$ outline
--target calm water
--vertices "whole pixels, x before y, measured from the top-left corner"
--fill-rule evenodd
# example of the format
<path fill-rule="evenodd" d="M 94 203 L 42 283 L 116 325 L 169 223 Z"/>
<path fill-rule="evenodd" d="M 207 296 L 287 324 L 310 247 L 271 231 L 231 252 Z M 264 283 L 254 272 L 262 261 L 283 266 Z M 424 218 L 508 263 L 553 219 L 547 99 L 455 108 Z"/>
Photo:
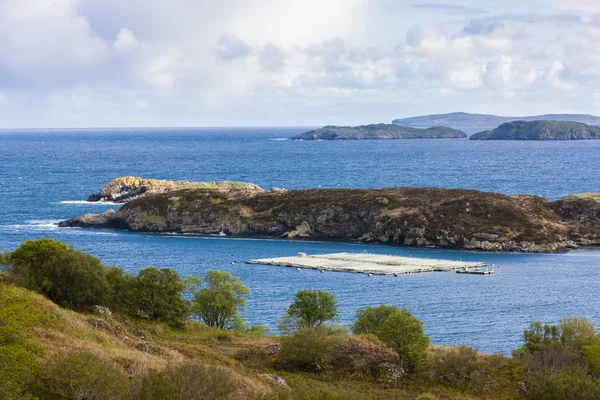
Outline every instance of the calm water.
<path fill-rule="evenodd" d="M 101 258 L 106 264 L 119 265 L 132 273 L 149 265 L 174 267 L 181 275 L 200 274 L 209 267 L 227 270 L 240 277 L 252 290 L 245 315 L 247 322 L 274 325 L 297 289 L 318 288 L 333 291 L 341 305 L 340 322 L 351 322 L 356 308 L 385 302 L 414 309 L 435 344 L 471 344 L 482 350 L 508 352 L 518 344 L 521 332 L 533 318 L 553 323 L 565 315 L 582 315 L 600 325 L 600 301 L 597 295 L 600 284 L 600 251 L 591 249 L 551 255 L 503 254 L 416 249 L 338 242 L 272 240 L 144 234 L 54 227 L 53 223 L 82 213 L 103 211 L 109 206 L 82 202 L 91 193 L 114 177 L 127 175 L 200 181 L 237 180 L 254 182 L 266 188 L 346 187 L 423 186 L 460 187 L 507 193 L 532 193 L 555 199 L 571 193 L 600 192 L 600 141 L 576 142 L 494 142 L 458 140 L 409 140 L 354 142 L 302 142 L 279 140 L 307 130 L 290 128 L 192 129 L 0 131 L 0 249 L 12 250 L 26 239 L 47 236 L 68 242 Z M 232 260 L 291 255 L 300 251 L 319 253 L 343 251 L 368 252 L 481 261 L 502 265 L 493 276 L 467 276 L 450 273 L 430 273 L 392 277 L 318 272 L 243 264 L 230 265 Z"/>

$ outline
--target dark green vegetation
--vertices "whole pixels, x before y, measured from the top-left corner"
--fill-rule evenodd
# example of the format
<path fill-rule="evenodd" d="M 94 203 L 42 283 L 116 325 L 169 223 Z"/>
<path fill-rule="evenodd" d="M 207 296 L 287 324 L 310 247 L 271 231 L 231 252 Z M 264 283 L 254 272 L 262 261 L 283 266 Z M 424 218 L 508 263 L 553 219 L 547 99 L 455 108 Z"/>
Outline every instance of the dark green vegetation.
<path fill-rule="evenodd" d="M 441 126 L 437 126 L 424 129 L 406 127 L 390 124 L 373 124 L 353 127 L 337 126 L 328 126 L 301 134 L 292 138 L 294 140 L 359 140 L 382 139 L 416 139 L 439 138 L 466 138 L 467 136 L 464 132 L 450 128 Z"/>
<path fill-rule="evenodd" d="M 397 353 L 402 365 L 414 371 L 422 367 L 426 360 L 426 352 L 430 344 L 429 338 L 425 335 L 422 322 L 412 315 L 410 311 L 406 309 L 399 309 L 394 306 L 381 305 L 377 307 L 369 307 L 357 310 L 356 321 L 353 327 L 354 334 L 373 334 L 389 347 Z"/>
<path fill-rule="evenodd" d="M 502 124 L 496 129 L 480 132 L 471 136 L 469 140 L 581 140 L 600 139 L 600 127 L 588 125 L 576 122 L 556 121 L 514 121 Z"/>
<path fill-rule="evenodd" d="M 251 194 L 237 191 L 221 192 L 203 189 L 183 190 L 143 197 L 125 204 L 117 213 L 113 211 L 98 215 L 87 215 L 62 222 L 59 226 L 123 229 L 141 232 L 166 232 L 212 234 L 222 232 L 236 236 L 263 236 L 297 238 L 326 238 L 347 239 L 410 246 L 426 246 L 497 251 L 550 252 L 585 245 L 600 245 L 600 203 L 591 197 L 569 197 L 552 202 L 537 196 L 514 196 L 459 189 L 419 188 L 391 188 L 387 189 L 318 189 L 283 191 L 265 191 Z"/>
<path fill-rule="evenodd" d="M 475 114 L 459 112 L 454 113 L 429 115 L 398 119 L 393 120 L 393 124 L 412 127 L 423 128 L 433 126 L 446 126 L 472 133 L 492 129 L 506 122 L 515 121 L 539 121 L 543 120 L 562 121 L 570 121 L 596 125 L 600 125 L 600 117 L 583 114 L 552 114 L 532 116 L 508 117 L 485 114 Z"/>
<path fill-rule="evenodd" d="M 64 257 L 61 264 L 40 266 L 40 261 L 67 252 L 83 253 L 50 239 L 25 242 L 14 252 L 3 255 L 0 297 L 0 399 L 110 399 L 114 400 L 179 399 L 361 399 L 463 399 L 598 399 L 600 395 L 600 335 L 589 321 L 578 318 L 565 318 L 556 326 L 534 323 L 524 333 L 524 343 L 511 358 L 482 354 L 468 346 L 446 348 L 431 346 L 420 321 L 408 310 L 384 305 L 358 310 L 352 336 L 344 328 L 327 323 L 336 315 L 335 298 L 329 293 L 317 291 L 300 291 L 292 301 L 288 315 L 302 309 L 298 316 L 306 325 L 283 337 L 267 337 L 245 328 L 218 329 L 196 321 L 179 320 L 176 329 L 160 320 L 171 316 L 186 303 L 181 293 L 193 294 L 194 302 L 209 302 L 219 314 L 228 314 L 243 304 L 238 298 L 247 291 L 232 275 L 209 271 L 201 282 L 198 278 L 180 279 L 169 269 L 146 269 L 143 274 L 132 276 L 99 265 L 107 276 L 108 297 L 98 297 L 98 303 L 117 305 L 135 301 L 126 280 L 139 280 L 134 293 L 146 299 L 144 312 L 134 314 L 94 307 L 95 313 L 87 312 L 92 299 L 79 305 L 81 313 L 62 308 L 35 291 L 48 295 L 47 287 L 64 294 L 71 281 L 54 278 L 78 269 L 83 262 L 76 257 Z M 52 271 L 51 286 L 35 286 L 37 281 L 24 279 L 33 268 L 43 272 L 47 267 Z M 87 298 L 79 295 L 80 289 L 73 289 L 72 298 Z M 204 290 L 214 290 L 210 296 L 196 295 Z M 32 286 L 33 291 L 17 286 L 16 282 Z"/>

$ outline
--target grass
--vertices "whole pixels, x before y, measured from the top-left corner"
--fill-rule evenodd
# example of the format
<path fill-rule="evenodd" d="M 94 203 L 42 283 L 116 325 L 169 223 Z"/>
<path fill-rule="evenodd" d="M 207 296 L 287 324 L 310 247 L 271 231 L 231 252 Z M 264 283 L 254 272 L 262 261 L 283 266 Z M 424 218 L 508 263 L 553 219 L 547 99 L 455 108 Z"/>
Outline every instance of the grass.
<path fill-rule="evenodd" d="M 580 194 L 576 194 L 572 195 L 572 197 L 581 198 L 588 199 L 586 198 L 591 198 L 597 201 L 598 202 L 600 202 L 600 194 L 596 193 L 582 193 Z"/>
<path fill-rule="evenodd" d="M 282 367 L 277 360 L 278 356 L 262 352 L 265 347 L 279 342 L 279 337 L 256 335 L 234 331 L 223 331 L 190 321 L 183 330 L 173 329 L 163 324 L 137 320 L 116 314 L 109 316 L 79 313 L 61 308 L 42 296 L 24 289 L 0 283 L 0 329 L 13 332 L 15 341 L 9 344 L 0 340 L 0 362 L 6 348 L 22 350 L 28 356 L 21 360 L 25 368 L 21 371 L 13 366 L 12 371 L 23 372 L 14 376 L 14 381 L 21 385 L 31 374 L 35 375 L 35 365 L 44 366 L 56 359 L 69 359 L 69 354 L 87 354 L 98 362 L 114 366 L 131 382 L 160 374 L 164 371 L 174 371 L 187 365 L 206 365 L 235 380 L 235 392 L 225 398 L 233 399 L 414 399 L 422 393 L 430 392 L 440 399 L 478 399 L 483 394 L 471 391 L 463 392 L 455 388 L 443 386 L 425 377 L 404 379 L 396 385 L 381 382 L 362 366 L 373 365 L 390 357 L 389 351 L 372 339 L 355 336 L 341 336 L 334 351 L 331 365 L 319 372 L 306 372 Z M 511 390 L 517 370 L 509 365 L 497 371 L 494 378 L 499 389 L 492 393 L 485 393 L 485 398 L 494 399 L 516 398 Z M 281 388 L 264 377 L 265 373 L 279 376 L 287 381 L 289 388 Z M 174 372 L 165 372 L 167 377 Z"/>

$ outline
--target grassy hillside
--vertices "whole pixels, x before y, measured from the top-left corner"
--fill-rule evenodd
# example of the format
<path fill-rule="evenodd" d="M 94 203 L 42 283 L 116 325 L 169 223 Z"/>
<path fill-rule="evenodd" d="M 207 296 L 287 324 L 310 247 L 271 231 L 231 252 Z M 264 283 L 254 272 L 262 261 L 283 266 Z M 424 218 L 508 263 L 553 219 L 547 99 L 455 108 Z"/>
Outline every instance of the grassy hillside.
<path fill-rule="evenodd" d="M 282 366 L 277 360 L 277 356 L 264 351 L 265 347 L 279 342 L 279 338 L 209 328 L 197 322 L 189 322 L 183 330 L 174 330 L 163 324 L 137 320 L 120 315 L 85 314 L 63 309 L 40 295 L 18 287 L 0 283 L 0 319 L 2 330 L 9 326 L 20 339 L 8 346 L 6 339 L 0 344 L 4 357 L 9 349 L 24 356 L 14 358 L 11 365 L 2 360 L 3 370 L 21 371 L 12 383 L 42 399 L 62 398 L 55 393 L 62 376 L 46 377 L 44 370 L 56 372 L 55 360 L 64 360 L 66 355 L 82 353 L 93 363 L 112 367 L 116 372 L 109 376 L 114 381 L 121 375 L 135 387 L 135 381 L 157 371 L 163 371 L 194 363 L 200 363 L 217 372 L 211 377 L 217 381 L 226 380 L 221 388 L 214 388 L 215 393 L 223 391 L 226 395 L 206 398 L 255 399 L 412 399 L 424 392 L 429 392 L 441 399 L 481 399 L 479 394 L 435 384 L 424 377 L 407 379 L 396 383 L 385 382 L 361 372 L 361 364 L 374 357 L 390 357 L 376 342 L 343 335 L 339 337 L 333 364 L 319 372 L 300 370 Z M 494 394 L 485 397 L 503 399 L 517 398 L 513 384 L 507 383 L 512 374 L 519 374 L 519 369 L 509 360 L 501 357 L 494 361 L 499 363 L 494 380 Z M 73 384 L 85 392 L 93 384 L 99 391 L 106 390 L 106 382 L 70 375 Z M 279 385 L 262 375 L 266 373 L 280 376 L 287 382 L 286 386 Z M 111 398 L 128 398 L 126 390 L 135 390 L 121 386 L 124 396 Z M 5 387 L 4 398 L 15 392 Z M 69 368 L 62 366 L 61 370 L 67 373 Z M 431 351 L 441 352 L 445 349 L 438 348 Z M 191 396 L 174 398 L 196 398 Z"/>

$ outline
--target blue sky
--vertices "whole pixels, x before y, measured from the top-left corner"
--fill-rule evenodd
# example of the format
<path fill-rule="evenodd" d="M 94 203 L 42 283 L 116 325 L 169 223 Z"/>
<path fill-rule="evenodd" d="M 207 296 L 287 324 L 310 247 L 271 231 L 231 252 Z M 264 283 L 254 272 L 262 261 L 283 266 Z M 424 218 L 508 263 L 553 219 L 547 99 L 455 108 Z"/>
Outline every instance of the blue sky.
<path fill-rule="evenodd" d="M 390 0 L 105 0 L 0 0 L 0 128 L 56 127 L 201 126 L 302 126 L 388 122 L 395 118 L 456 111 L 517 115 L 563 112 L 600 114 L 600 0 L 411 1 Z"/>

